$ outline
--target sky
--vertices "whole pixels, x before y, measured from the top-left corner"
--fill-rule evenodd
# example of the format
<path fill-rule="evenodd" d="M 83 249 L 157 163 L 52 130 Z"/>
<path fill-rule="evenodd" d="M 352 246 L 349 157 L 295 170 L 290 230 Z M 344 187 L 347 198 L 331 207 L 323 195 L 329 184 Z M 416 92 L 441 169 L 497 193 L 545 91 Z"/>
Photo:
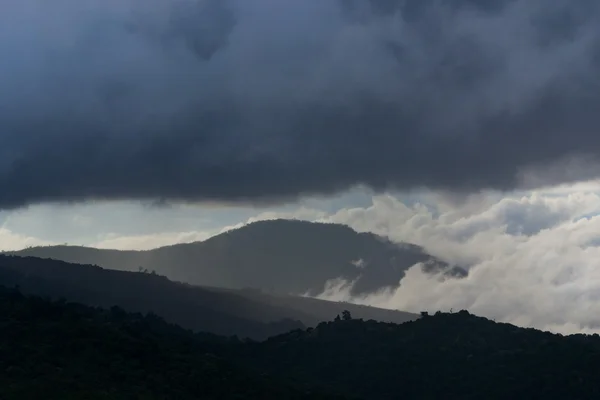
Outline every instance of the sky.
<path fill-rule="evenodd" d="M 357 189 L 332 197 L 312 197 L 273 207 L 243 206 L 212 204 L 171 204 L 141 203 L 137 201 L 107 202 L 89 202 L 60 205 L 53 204 L 32 206 L 25 208 L 0 212 L 0 250 L 15 250 L 30 246 L 50 244 L 63 244 L 82 245 L 102 248 L 135 249 L 143 250 L 176 243 L 198 241 L 256 219 L 277 218 L 294 218 L 312 220 L 349 206 L 367 206 L 371 204 L 372 192 L 365 189 Z"/>
<path fill-rule="evenodd" d="M 0 20 L 0 251 L 54 243 L 79 244 L 103 248 L 142 249 L 203 239 L 253 220 L 280 217 L 337 222 L 423 246 L 427 251 L 447 261 L 468 264 L 472 272 L 466 280 L 441 282 L 411 269 L 398 291 L 357 299 L 348 298 L 348 282 L 332 282 L 321 296 L 408 310 L 461 308 L 514 323 L 557 330 L 592 330 L 600 328 L 597 318 L 600 205 L 600 112 L 600 2 L 593 0 L 153 0 L 22 0 L 1 5 Z"/>

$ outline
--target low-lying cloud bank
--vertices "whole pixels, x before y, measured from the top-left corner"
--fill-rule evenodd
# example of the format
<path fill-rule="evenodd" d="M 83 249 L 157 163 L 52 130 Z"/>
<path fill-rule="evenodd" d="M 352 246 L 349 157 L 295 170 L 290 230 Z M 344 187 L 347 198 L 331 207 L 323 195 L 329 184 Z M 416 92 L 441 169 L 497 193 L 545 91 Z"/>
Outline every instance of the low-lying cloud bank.
<path fill-rule="evenodd" d="M 137 199 L 191 202 L 210 201 L 253 203 L 278 203 L 310 194 L 332 194 L 363 184 L 380 191 L 421 187 L 471 193 L 483 188 L 506 189 L 598 177 L 600 109 L 600 3 L 596 0 L 177 0 L 24 0 L 3 2 L 0 23 L 0 210 L 47 202 Z M 560 168 L 546 168 L 560 160 Z"/>
<path fill-rule="evenodd" d="M 349 295 L 352 282 L 332 281 L 319 297 L 334 300 L 342 300 L 410 311 L 458 310 L 465 308 L 475 313 L 502 321 L 561 332 L 600 332 L 600 187 L 595 183 L 572 188 L 558 188 L 508 197 L 483 196 L 461 205 L 447 205 L 442 202 L 429 206 L 419 204 L 408 206 L 390 196 L 375 197 L 372 207 L 342 210 L 326 219 L 330 221 L 346 223 L 357 229 L 386 235 L 397 241 L 408 241 L 422 246 L 431 253 L 447 261 L 470 266 L 469 277 L 460 280 L 426 276 L 417 265 L 409 270 L 397 290 L 376 293 L 360 298 L 354 298 Z"/>
<path fill-rule="evenodd" d="M 5 251 L 20 250 L 27 247 L 41 246 L 54 244 L 56 244 L 50 241 L 47 241 L 31 236 L 15 233 L 10 230 L 0 226 L 0 251 Z"/>

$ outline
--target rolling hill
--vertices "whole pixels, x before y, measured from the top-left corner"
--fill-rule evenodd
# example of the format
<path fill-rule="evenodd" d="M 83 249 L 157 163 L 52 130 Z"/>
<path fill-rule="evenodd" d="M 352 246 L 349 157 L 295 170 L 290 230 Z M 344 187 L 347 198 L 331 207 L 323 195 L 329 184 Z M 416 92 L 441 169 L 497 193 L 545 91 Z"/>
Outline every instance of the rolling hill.
<path fill-rule="evenodd" d="M 62 301 L 53 302 L 37 297 L 24 296 L 20 292 L 0 287 L 0 398 L 4 400 L 38 399 L 59 400 L 130 400 L 198 399 L 217 400 L 236 399 L 311 400 L 342 399 L 342 397 L 285 379 L 271 377 L 267 374 L 241 366 L 233 359 L 227 359 L 220 355 L 244 345 L 236 339 L 227 339 L 208 334 L 194 334 L 175 325 L 168 324 L 157 316 L 127 313 L 117 307 L 104 310 Z"/>
<path fill-rule="evenodd" d="M 91 264 L 116 270 L 137 271 L 141 268 L 166 276 L 170 279 L 197 285 L 231 288 L 255 288 L 274 293 L 285 294 L 317 294 L 323 291 L 327 281 L 337 278 L 344 278 L 356 282 L 353 288 L 353 294 L 369 293 L 382 288 L 397 286 L 407 269 L 417 263 L 424 263 L 423 269 L 429 272 L 443 272 L 459 278 L 467 273 L 459 267 L 451 267 L 427 254 L 418 246 L 406 244 L 395 244 L 384 238 L 370 233 L 358 233 L 345 225 L 317 223 L 291 220 L 271 220 L 252 223 L 241 228 L 218 235 L 202 242 L 174 245 L 147 251 L 127 251 L 105 250 L 73 246 L 35 247 L 8 254 L 56 259 L 79 264 Z"/>

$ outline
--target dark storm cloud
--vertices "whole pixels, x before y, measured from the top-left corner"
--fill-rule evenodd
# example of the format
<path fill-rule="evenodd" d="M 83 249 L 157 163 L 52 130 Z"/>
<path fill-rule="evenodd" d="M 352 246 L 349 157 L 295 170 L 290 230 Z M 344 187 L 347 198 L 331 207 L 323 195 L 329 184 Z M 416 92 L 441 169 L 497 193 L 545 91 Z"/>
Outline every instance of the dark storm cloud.
<path fill-rule="evenodd" d="M 0 209 L 48 201 L 77 201 L 91 199 L 140 199 L 272 202 L 312 193 L 332 193 L 362 183 L 375 189 L 425 187 L 463 192 L 487 188 L 510 189 L 522 183 L 523 172 L 585 155 L 592 165 L 600 152 L 600 4 L 593 0 L 248 0 L 210 1 L 190 0 L 22 0 L 0 5 Z M 582 177 L 559 173 L 544 181 Z"/>

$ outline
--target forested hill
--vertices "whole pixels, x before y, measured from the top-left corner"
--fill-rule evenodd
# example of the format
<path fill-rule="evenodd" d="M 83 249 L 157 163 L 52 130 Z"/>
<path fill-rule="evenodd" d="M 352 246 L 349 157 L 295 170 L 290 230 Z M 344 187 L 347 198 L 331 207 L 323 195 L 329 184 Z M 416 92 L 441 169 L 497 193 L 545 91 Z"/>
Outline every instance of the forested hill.
<path fill-rule="evenodd" d="M 243 344 L 236 340 L 223 339 L 209 334 L 195 334 L 165 322 L 155 315 L 129 314 L 117 307 L 107 310 L 96 309 L 72 303 L 52 302 L 35 297 L 27 297 L 14 290 L 0 288 L 0 400 L 40 399 L 49 400 L 128 400 L 257 399 L 338 399 L 342 397 L 326 394 L 313 389 L 243 367 L 218 355 L 226 349 L 235 349 Z"/>
<path fill-rule="evenodd" d="M 596 399 L 600 394 L 600 338 L 596 335 L 564 336 L 492 322 L 465 312 L 432 315 L 398 325 L 346 318 L 320 324 L 315 329 L 297 330 L 259 342 L 240 341 L 207 334 L 195 334 L 172 325 L 153 315 L 129 314 L 118 308 L 106 310 L 24 296 L 12 289 L 0 289 L 0 398 L 5 399 L 271 399 L 326 399 L 338 394 L 347 398 L 383 399 Z"/>
<path fill-rule="evenodd" d="M 267 371 L 300 378 L 303 382 L 324 385 L 371 399 L 593 399 L 600 398 L 600 337 L 596 335 L 576 335 L 566 336 L 494 322 L 462 311 L 454 314 L 441 313 L 398 325 L 370 321 L 352 320 L 323 323 L 313 330 L 291 332 L 245 348 L 247 360 Z M 265 358 L 266 353 L 274 356 Z"/>

